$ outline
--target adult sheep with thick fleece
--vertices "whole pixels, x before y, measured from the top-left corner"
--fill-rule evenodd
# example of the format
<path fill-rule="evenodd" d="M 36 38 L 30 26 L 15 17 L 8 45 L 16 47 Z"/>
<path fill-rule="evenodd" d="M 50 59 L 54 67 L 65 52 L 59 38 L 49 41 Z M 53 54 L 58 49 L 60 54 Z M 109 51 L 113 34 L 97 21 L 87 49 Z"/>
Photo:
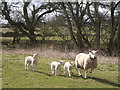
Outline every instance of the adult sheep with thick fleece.
<path fill-rule="evenodd" d="M 25 69 L 28 70 L 29 70 L 29 66 L 31 63 L 33 70 L 34 72 L 34 63 L 36 66 L 37 72 L 38 70 L 38 59 L 37 58 L 38 54 L 34 54 L 33 56 L 27 56 L 25 59 Z"/>
<path fill-rule="evenodd" d="M 60 62 L 53 61 L 51 64 L 51 70 L 53 75 L 54 73 L 57 77 L 57 71 L 60 70 L 60 74 L 58 75 L 61 75 L 62 69 L 62 65 L 64 65 L 64 61 L 60 61 Z"/>
<path fill-rule="evenodd" d="M 98 49 L 97 51 L 93 50 L 91 50 L 93 51 L 89 50 L 89 54 L 81 53 L 78 54 L 75 59 L 75 64 L 78 70 L 79 74 L 79 76 L 82 76 L 80 69 L 84 69 L 85 71 L 85 78 L 87 78 L 87 70 L 90 69 L 91 69 L 91 79 L 92 77 L 92 70 L 97 67 L 97 55 Z"/>
<path fill-rule="evenodd" d="M 64 66 L 64 74 L 66 74 L 66 68 L 68 70 L 69 76 L 70 77 L 71 77 L 72 69 L 74 65 L 74 62 L 66 62 Z"/>

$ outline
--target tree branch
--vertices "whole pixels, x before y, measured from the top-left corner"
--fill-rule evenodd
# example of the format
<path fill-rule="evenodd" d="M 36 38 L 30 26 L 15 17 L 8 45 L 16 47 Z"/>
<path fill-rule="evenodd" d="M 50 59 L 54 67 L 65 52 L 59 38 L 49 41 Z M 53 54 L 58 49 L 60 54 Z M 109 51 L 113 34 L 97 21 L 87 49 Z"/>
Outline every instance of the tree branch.
<path fill-rule="evenodd" d="M 66 10 L 66 8 L 63 2 L 61 3 L 65 16 L 66 14 L 67 22 L 68 22 L 68 26 L 70 33 L 71 38 L 74 42 L 76 46 L 77 48 L 78 46 L 78 44 L 75 38 L 74 34 L 72 30 L 72 27 L 70 19 Z"/>
<path fill-rule="evenodd" d="M 39 21 L 39 19 L 45 15 L 45 14 L 53 12 L 55 9 L 51 9 L 53 10 L 49 10 L 45 12 L 44 12 L 39 16 L 34 24 L 35 26 Z"/>
<path fill-rule="evenodd" d="M 15 22 L 11 19 L 9 15 L 9 11 L 7 6 L 7 2 L 3 2 L 2 4 L 4 4 L 4 9 L 3 7 L 2 13 L 5 17 L 6 21 L 7 19 L 9 23 L 14 26 L 18 28 L 19 28 L 20 31 L 26 35 L 28 35 L 28 33 L 22 29 L 21 25 L 25 27 L 23 28 L 26 28 L 24 24 L 23 23 Z"/>
<path fill-rule="evenodd" d="M 91 15 L 89 7 L 89 5 L 90 7 L 89 2 L 87 2 L 87 7 L 88 15 L 92 23 L 94 24 L 95 22 L 93 19 L 93 17 Z"/>
<path fill-rule="evenodd" d="M 28 15 L 27 8 L 30 3 L 31 2 L 24 2 L 24 5 L 23 10 L 24 14 L 23 18 L 25 19 L 27 26 L 31 26 L 28 24 L 30 24 L 30 20 Z"/>

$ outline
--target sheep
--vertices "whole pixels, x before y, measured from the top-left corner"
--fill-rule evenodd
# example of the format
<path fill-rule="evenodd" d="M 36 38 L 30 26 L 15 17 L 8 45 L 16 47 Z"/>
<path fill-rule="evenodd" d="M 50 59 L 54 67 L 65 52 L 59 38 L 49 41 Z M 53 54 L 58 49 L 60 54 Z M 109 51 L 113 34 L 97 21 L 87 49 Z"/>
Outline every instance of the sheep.
<path fill-rule="evenodd" d="M 61 75 L 62 69 L 62 65 L 64 65 L 64 61 L 60 61 L 60 62 L 53 61 L 51 64 L 51 70 L 53 75 L 54 73 L 56 77 L 57 75 L 58 68 L 60 71 L 59 75 Z"/>
<path fill-rule="evenodd" d="M 66 69 L 68 69 L 69 77 L 71 77 L 72 69 L 74 65 L 74 62 L 66 62 L 64 66 L 64 74 L 66 74 Z"/>
<path fill-rule="evenodd" d="M 79 74 L 79 76 L 82 76 L 80 69 L 84 69 L 85 71 L 85 80 L 87 77 L 87 70 L 91 68 L 91 79 L 92 77 L 92 70 L 97 67 L 97 55 L 98 49 L 97 51 L 93 50 L 91 50 L 93 51 L 89 50 L 89 54 L 81 53 L 78 54 L 75 59 L 75 64 L 78 70 Z"/>
<path fill-rule="evenodd" d="M 32 58 L 32 56 L 27 56 L 25 59 L 25 70 L 29 70 L 29 66 L 31 63 L 33 70 L 34 72 L 34 63 L 36 66 L 37 72 L 38 70 L 38 62 L 37 58 L 38 54 L 34 54 Z"/>

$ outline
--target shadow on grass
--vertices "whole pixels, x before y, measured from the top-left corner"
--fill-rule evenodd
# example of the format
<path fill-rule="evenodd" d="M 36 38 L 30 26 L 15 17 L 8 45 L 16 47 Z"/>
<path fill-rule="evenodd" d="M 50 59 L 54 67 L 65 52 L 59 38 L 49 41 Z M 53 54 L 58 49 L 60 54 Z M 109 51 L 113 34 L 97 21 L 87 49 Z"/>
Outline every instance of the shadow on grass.
<path fill-rule="evenodd" d="M 38 71 L 38 73 L 44 74 L 49 76 L 53 76 L 52 75 L 47 73 Z M 37 71 L 36 70 L 36 72 L 37 72 Z"/>
<path fill-rule="evenodd" d="M 117 83 L 112 82 L 105 79 L 97 78 L 96 77 L 91 78 L 92 79 L 99 82 L 104 83 L 114 86 L 120 87 L 120 84 L 117 84 Z M 90 77 L 89 77 L 90 78 Z"/>
<path fill-rule="evenodd" d="M 113 86 L 120 87 L 120 84 L 115 83 L 108 80 L 95 77 L 91 78 L 92 77 L 89 77 L 85 80 L 90 79 L 92 79 L 96 81 L 101 83 L 105 83 Z M 71 77 L 70 77 L 66 75 L 61 75 L 59 76 L 70 78 L 76 79 L 81 78 L 86 79 L 82 76 L 71 75 L 73 76 Z M 47 74 L 45 75 L 51 76 L 53 75 L 46 73 L 38 71 L 38 73 Z"/>
<path fill-rule="evenodd" d="M 70 78 L 67 74 L 65 75 L 58 75 L 61 77 L 69 78 L 78 79 L 81 77 L 79 76 L 72 75 Z"/>
<path fill-rule="evenodd" d="M 84 78 L 81 76 L 72 75 L 72 78 L 75 79 Z"/>
<path fill-rule="evenodd" d="M 86 79 L 82 76 L 80 76 L 72 75 L 72 77 L 66 76 L 63 77 L 67 77 L 75 79 L 83 78 L 85 80 L 90 79 L 92 79 L 98 82 L 108 84 L 113 86 L 120 87 L 120 84 L 112 82 L 108 80 L 95 77 L 91 78 L 92 77 L 89 77 Z"/>

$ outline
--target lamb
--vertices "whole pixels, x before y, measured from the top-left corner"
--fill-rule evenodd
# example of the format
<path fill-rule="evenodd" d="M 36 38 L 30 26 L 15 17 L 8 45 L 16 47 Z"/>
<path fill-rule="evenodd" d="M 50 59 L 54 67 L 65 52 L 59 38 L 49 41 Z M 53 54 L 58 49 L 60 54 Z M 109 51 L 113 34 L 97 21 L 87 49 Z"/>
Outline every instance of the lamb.
<path fill-rule="evenodd" d="M 64 66 L 64 74 L 66 74 L 66 69 L 68 69 L 69 77 L 71 77 L 72 69 L 74 65 L 74 62 L 66 62 Z"/>
<path fill-rule="evenodd" d="M 92 70 L 97 67 L 97 55 L 98 49 L 97 51 L 93 50 L 91 50 L 93 51 L 89 50 L 89 54 L 81 53 L 78 54 L 75 59 L 75 64 L 78 70 L 79 74 L 79 76 L 82 76 L 80 69 L 84 69 L 85 71 L 85 78 L 87 78 L 87 70 L 90 69 L 91 69 L 91 79 L 92 77 Z"/>
<path fill-rule="evenodd" d="M 54 73 L 57 77 L 57 71 L 60 70 L 59 76 L 60 74 L 61 76 L 62 69 L 62 65 L 64 65 L 64 61 L 60 61 L 60 62 L 53 61 L 51 64 L 51 70 L 53 75 Z"/>
<path fill-rule="evenodd" d="M 32 56 L 27 56 L 25 59 L 25 70 L 29 70 L 29 66 L 31 63 L 33 70 L 34 72 L 34 63 L 36 66 L 37 72 L 38 70 L 38 62 L 37 58 L 38 54 L 34 54 L 32 58 Z"/>

